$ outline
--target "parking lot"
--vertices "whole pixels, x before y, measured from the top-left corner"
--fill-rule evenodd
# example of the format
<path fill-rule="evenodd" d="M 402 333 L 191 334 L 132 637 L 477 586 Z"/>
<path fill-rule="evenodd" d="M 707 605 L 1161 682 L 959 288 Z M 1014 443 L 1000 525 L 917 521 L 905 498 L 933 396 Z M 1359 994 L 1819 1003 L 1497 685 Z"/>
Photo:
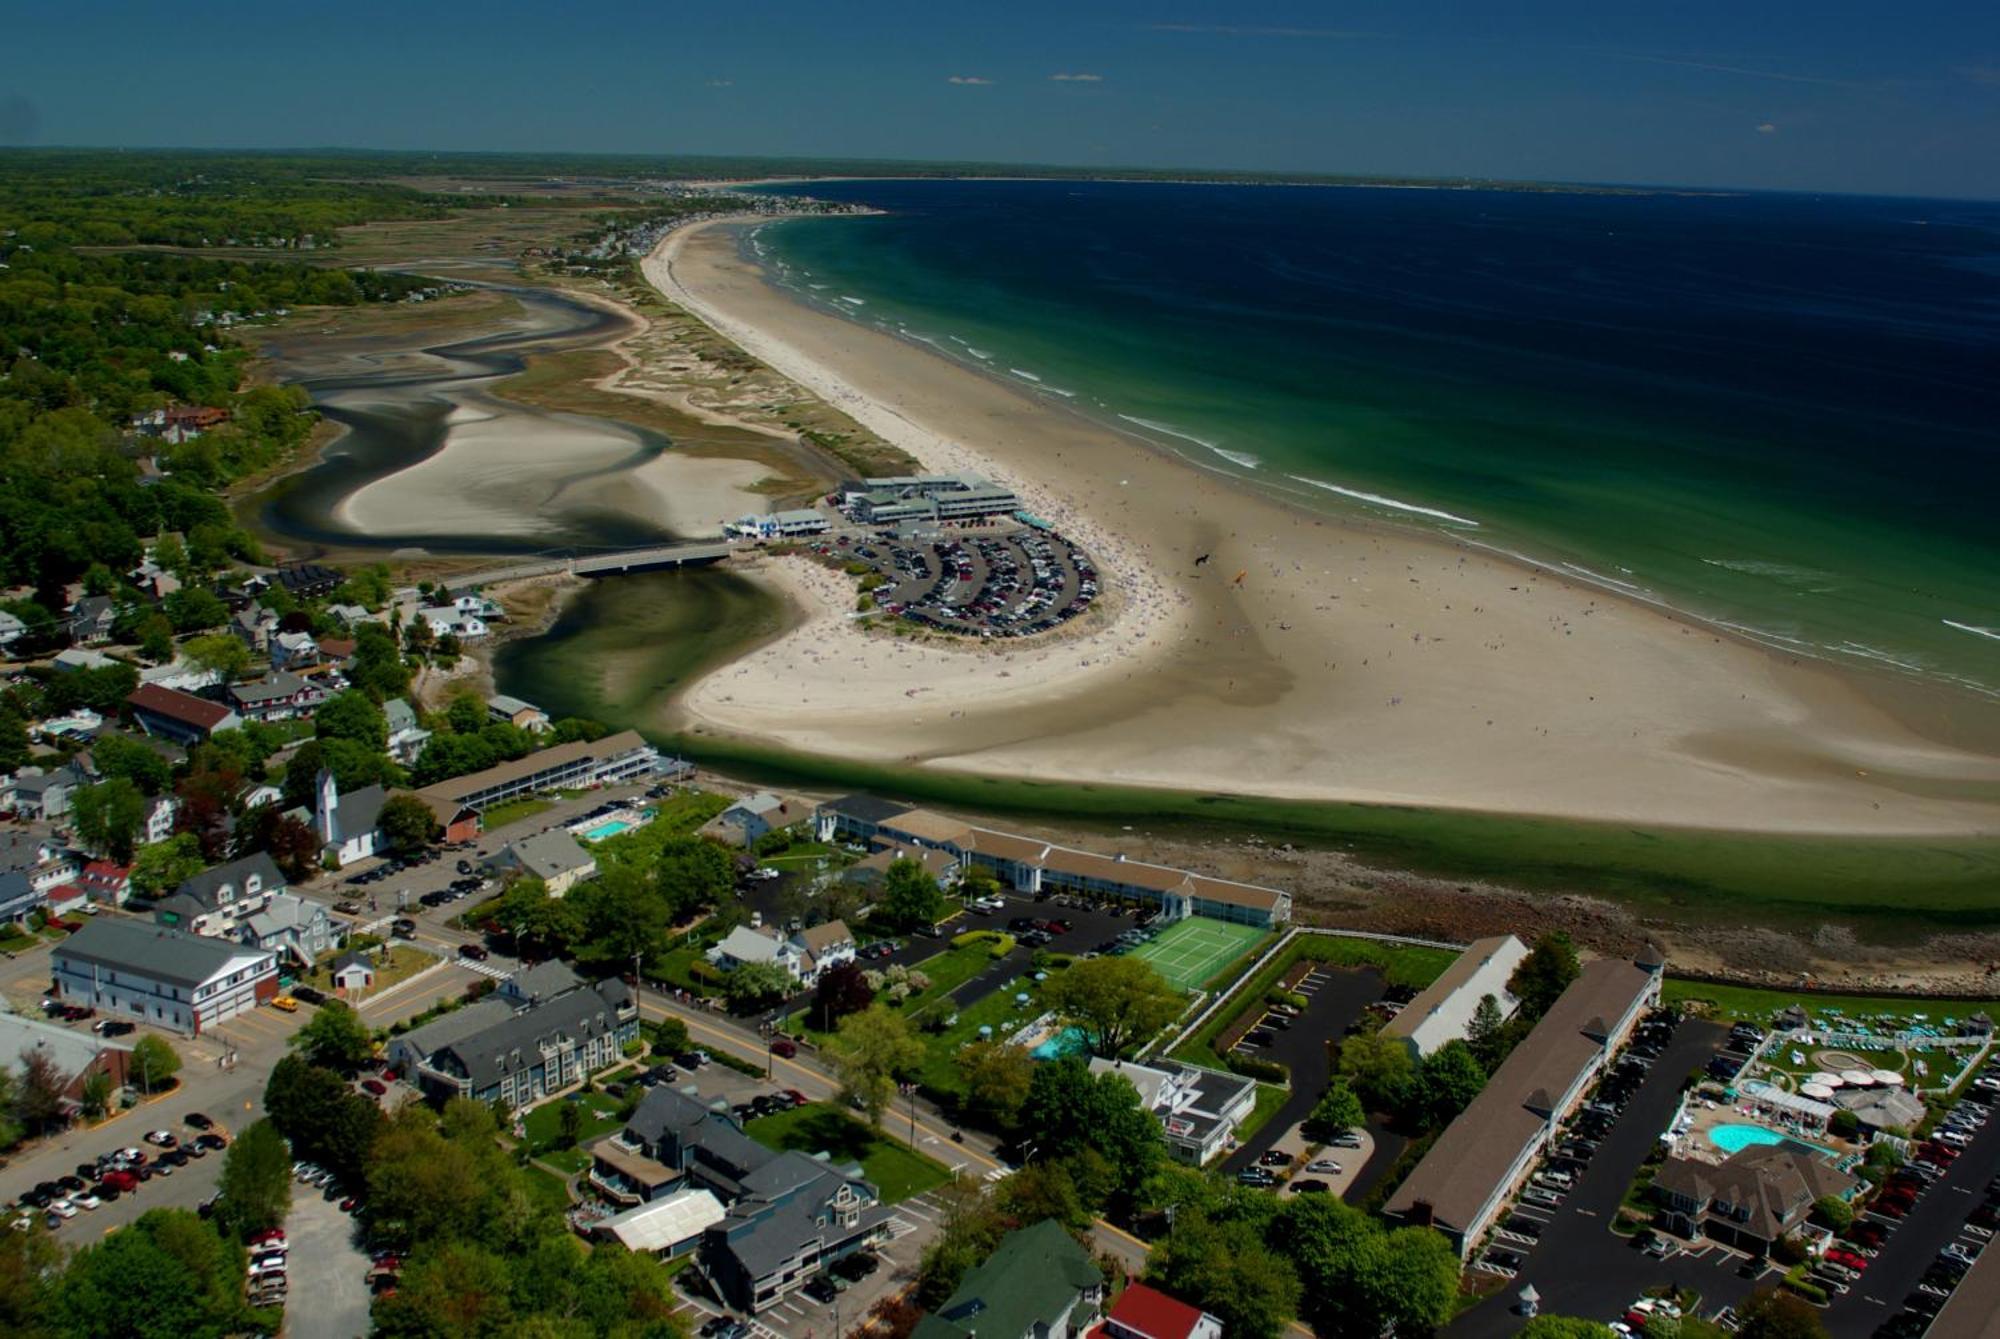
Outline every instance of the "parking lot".
<path fill-rule="evenodd" d="M 1642 1077 L 1633 1084 L 1615 1118 L 1572 1121 L 1572 1128 L 1601 1131 L 1593 1149 L 1562 1139 L 1580 1158 L 1557 1166 L 1571 1168 L 1572 1188 L 1547 1195 L 1554 1203 L 1522 1203 L 1503 1213 L 1484 1263 L 1509 1280 L 1504 1288 L 1460 1317 L 1448 1330 L 1451 1335 L 1508 1337 L 1523 1323 L 1513 1309 L 1520 1287 L 1530 1283 L 1540 1292 L 1543 1312 L 1606 1321 L 1616 1319 L 1648 1288 L 1668 1283 L 1700 1292 L 1704 1312 L 1740 1302 L 1756 1284 L 1740 1272 L 1742 1257 L 1715 1245 L 1659 1260 L 1642 1253 L 1635 1241 L 1609 1231 L 1631 1182 L 1673 1115 L 1684 1079 L 1718 1050 L 1726 1031 L 1715 1024 L 1690 1021 L 1675 1027 Z"/>
<path fill-rule="evenodd" d="M 876 605 L 884 611 L 955 634 L 985 638 L 1029 636 L 1049 630 L 1087 610 L 1099 593 L 1097 572 L 1088 555 L 1061 535 L 1024 526 L 1007 530 L 949 534 L 929 539 L 901 539 L 883 533 L 857 538 L 844 535 L 813 543 L 812 551 L 830 562 L 866 564 L 883 583 L 875 592 Z"/>

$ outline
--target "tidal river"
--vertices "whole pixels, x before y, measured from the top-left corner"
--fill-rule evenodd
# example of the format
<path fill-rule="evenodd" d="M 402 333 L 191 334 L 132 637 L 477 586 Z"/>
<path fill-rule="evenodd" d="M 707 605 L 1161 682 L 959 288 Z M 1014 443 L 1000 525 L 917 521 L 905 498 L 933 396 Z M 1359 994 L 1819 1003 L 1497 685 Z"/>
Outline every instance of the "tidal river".
<path fill-rule="evenodd" d="M 354 336 L 303 326 L 278 333 L 264 348 L 283 379 L 305 386 L 320 412 L 346 429 L 314 465 L 278 483 L 261 498 L 258 520 L 272 534 L 316 545 L 459 554 L 510 554 L 632 546 L 679 537 L 667 521 L 672 508 L 648 470 L 672 445 L 663 436 L 618 422 L 539 408 L 495 394 L 496 384 L 525 370 L 530 355 L 560 353 L 602 345 L 634 328 L 627 316 L 546 290 L 505 285 L 480 285 L 511 300 L 514 309 L 496 311 L 491 329 L 453 342 L 428 344 L 437 335 L 419 323 L 386 335 Z"/>

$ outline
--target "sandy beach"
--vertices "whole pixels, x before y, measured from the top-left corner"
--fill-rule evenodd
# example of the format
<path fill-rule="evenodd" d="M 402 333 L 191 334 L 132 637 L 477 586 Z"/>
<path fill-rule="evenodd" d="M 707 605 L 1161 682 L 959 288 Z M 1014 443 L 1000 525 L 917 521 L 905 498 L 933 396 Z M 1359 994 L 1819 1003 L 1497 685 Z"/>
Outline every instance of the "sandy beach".
<path fill-rule="evenodd" d="M 1248 492 L 1034 395 L 804 304 L 771 287 L 737 249 L 738 225 L 708 224 L 669 235 L 644 266 L 649 280 L 724 336 L 937 470 L 977 470 L 1005 484 L 1096 553 L 1113 597 L 1102 625 L 1072 637 L 1008 648 L 910 645 L 855 628 L 850 585 L 799 560 L 769 560 L 749 569 L 810 612 L 803 627 L 698 682 L 679 706 L 687 726 L 821 753 L 1004 775 L 1747 830 L 1890 835 L 2000 832 L 2000 758 L 1919 735 L 1833 666 L 1774 655 L 1663 611 L 1450 541 L 1314 515 Z"/>

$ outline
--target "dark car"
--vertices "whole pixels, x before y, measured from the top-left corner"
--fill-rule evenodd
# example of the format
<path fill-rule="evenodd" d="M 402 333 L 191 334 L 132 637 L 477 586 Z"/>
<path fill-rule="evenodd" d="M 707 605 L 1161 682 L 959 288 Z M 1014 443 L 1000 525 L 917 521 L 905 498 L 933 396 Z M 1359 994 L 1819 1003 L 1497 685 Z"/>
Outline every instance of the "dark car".
<path fill-rule="evenodd" d="M 457 952 L 460 957 L 476 961 L 485 961 L 489 956 L 488 950 L 479 944 L 473 943 L 465 943 L 458 946 Z"/>
<path fill-rule="evenodd" d="M 808 1296 L 823 1303 L 831 1303 L 843 1289 L 841 1284 L 827 1273 L 823 1272 L 816 1275 L 804 1285 L 803 1291 Z"/>
<path fill-rule="evenodd" d="M 834 1273 L 856 1283 L 872 1275 L 880 1267 L 880 1258 L 870 1251 L 859 1251 L 842 1258 L 834 1263 L 830 1268 Z"/>
<path fill-rule="evenodd" d="M 301 1003 L 317 1006 L 325 1004 L 328 997 L 321 991 L 309 986 L 297 986 L 291 992 L 294 999 Z"/>
<path fill-rule="evenodd" d="M 709 1057 L 703 1052 L 696 1049 L 676 1055 L 675 1062 L 682 1069 L 691 1071 L 699 1068 L 709 1063 Z"/>
<path fill-rule="evenodd" d="M 407 918 L 398 918 L 392 922 L 392 931 L 395 936 L 405 938 L 414 938 L 417 933 L 417 925 L 414 920 Z"/>
<path fill-rule="evenodd" d="M 136 1032 L 136 1025 L 128 1021 L 111 1019 L 103 1021 L 98 1029 L 100 1035 L 108 1038 L 128 1035 Z"/>
<path fill-rule="evenodd" d="M 795 1043 L 789 1040 L 780 1038 L 772 1041 L 770 1048 L 773 1054 L 785 1058 L 794 1058 L 797 1054 L 797 1047 Z"/>
<path fill-rule="evenodd" d="M 1330 1189 L 1329 1184 L 1321 1179 L 1297 1179 L 1290 1183 L 1294 1194 L 1327 1193 Z"/>
<path fill-rule="evenodd" d="M 202 1112 L 189 1112 L 184 1118 L 184 1123 L 190 1127 L 199 1131 L 207 1131 L 213 1128 L 213 1121 Z"/>

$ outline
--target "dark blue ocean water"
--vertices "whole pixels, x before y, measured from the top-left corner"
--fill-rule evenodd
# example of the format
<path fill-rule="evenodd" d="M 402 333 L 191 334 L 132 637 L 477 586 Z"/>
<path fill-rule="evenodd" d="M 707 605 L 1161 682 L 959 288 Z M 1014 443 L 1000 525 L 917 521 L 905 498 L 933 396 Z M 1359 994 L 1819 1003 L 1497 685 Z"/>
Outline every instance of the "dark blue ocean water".
<path fill-rule="evenodd" d="M 1320 506 L 1430 527 L 1573 568 L 1786 645 L 2000 687 L 2000 205 L 1839 197 L 1641 195 L 1054 182 L 869 181 L 815 184 L 813 194 L 882 207 L 883 217 L 795 220 L 762 228 L 752 242 L 799 291 L 1262 486 Z"/>

